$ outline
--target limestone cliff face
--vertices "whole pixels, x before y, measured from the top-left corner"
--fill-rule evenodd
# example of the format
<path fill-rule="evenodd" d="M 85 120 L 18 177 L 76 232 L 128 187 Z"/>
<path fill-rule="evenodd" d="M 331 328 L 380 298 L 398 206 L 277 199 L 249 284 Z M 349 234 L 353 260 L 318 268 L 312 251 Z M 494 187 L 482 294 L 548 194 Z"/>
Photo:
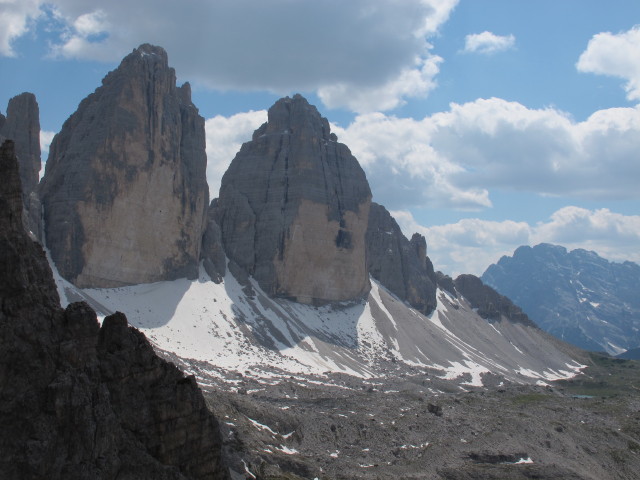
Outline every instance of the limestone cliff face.
<path fill-rule="evenodd" d="M 221 457 L 222 441 L 217 421 L 209 412 L 193 378 L 185 378 L 175 366 L 158 358 L 143 334 L 129 327 L 123 314 L 118 313 L 106 318 L 100 328 L 95 313 L 85 303 L 74 303 L 62 311 L 53 277 L 43 249 L 23 231 L 21 189 L 13 142 L 6 141 L 0 149 L 0 318 L 0 469 L 2 479 L 120 479 L 151 478 L 172 480 L 228 478 Z"/>
<path fill-rule="evenodd" d="M 425 314 L 431 313 L 436 306 L 436 287 L 437 281 L 433 266 L 426 254 L 427 247 L 425 238 L 417 233 L 409 240 L 405 237 L 397 223 L 384 207 L 372 202 L 366 238 L 368 268 L 371 275 L 402 300 L 406 300 L 410 305 Z"/>
<path fill-rule="evenodd" d="M 337 137 L 330 132 L 328 121 L 300 95 L 279 100 L 270 108 L 267 122 L 254 132 L 252 140 L 244 144 L 223 177 L 215 217 L 221 229 L 222 240 L 227 256 L 256 279 L 266 292 L 272 295 L 292 298 L 304 303 L 340 301 L 357 298 L 368 292 L 369 286 L 364 239 L 368 221 L 371 193 L 363 170 L 345 145 L 337 142 Z"/>
<path fill-rule="evenodd" d="M 22 184 L 23 197 L 27 206 L 29 196 L 36 188 L 38 184 L 41 165 L 39 107 L 34 94 L 25 92 L 10 99 L 7 108 L 7 117 L 0 120 L 0 138 L 5 139 L 10 139 L 14 141 L 16 154 L 19 162 L 20 177 Z"/>
<path fill-rule="evenodd" d="M 23 213 L 23 221 L 26 228 L 32 232 L 40 240 L 42 236 L 41 225 L 41 205 L 36 191 L 38 184 L 41 165 L 39 107 L 34 94 L 25 92 L 10 99 L 7 108 L 7 116 L 0 115 L 0 141 L 11 139 L 14 143 L 15 152 L 18 159 L 24 208 Z"/>
<path fill-rule="evenodd" d="M 169 66 L 166 52 L 158 46 L 142 45 L 125 58 L 117 69 L 106 76 L 101 87 L 82 101 L 77 110 L 66 122 L 52 143 L 41 188 L 44 210 L 46 241 L 53 259 L 62 275 L 80 287 L 109 287 L 195 276 L 208 205 L 204 121 L 191 101 L 189 84 L 177 89 L 175 73 Z"/>

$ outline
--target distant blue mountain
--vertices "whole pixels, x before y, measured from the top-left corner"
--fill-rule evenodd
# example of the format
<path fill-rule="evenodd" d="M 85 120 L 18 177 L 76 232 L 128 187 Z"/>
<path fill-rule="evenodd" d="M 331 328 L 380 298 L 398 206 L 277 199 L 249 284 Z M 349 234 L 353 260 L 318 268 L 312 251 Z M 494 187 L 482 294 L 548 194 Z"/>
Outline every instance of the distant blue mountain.
<path fill-rule="evenodd" d="M 640 266 L 632 262 L 614 263 L 602 258 L 594 252 L 578 249 L 568 252 L 565 247 L 549 244 L 541 244 L 534 247 L 524 246 L 517 248 L 512 257 L 505 256 L 487 269 L 481 277 L 482 281 L 510 299 L 544 330 L 572 344 L 588 350 L 603 351 L 615 355 L 640 346 Z"/>

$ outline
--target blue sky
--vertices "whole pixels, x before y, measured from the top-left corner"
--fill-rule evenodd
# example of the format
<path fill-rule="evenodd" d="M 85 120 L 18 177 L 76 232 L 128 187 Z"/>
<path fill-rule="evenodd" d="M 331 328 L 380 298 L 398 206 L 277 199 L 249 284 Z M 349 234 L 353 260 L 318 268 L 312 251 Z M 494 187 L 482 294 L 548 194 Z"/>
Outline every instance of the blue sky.
<path fill-rule="evenodd" d="M 340 139 L 349 146 L 366 170 L 375 199 L 392 211 L 407 236 L 418 230 L 426 236 L 429 254 L 437 268 L 449 274 L 482 273 L 488 265 L 523 244 L 556 243 L 571 248 L 588 248 L 614 261 L 640 259 L 640 2 L 621 0 L 433 0 L 375 1 L 231 0 L 176 2 L 168 0 L 111 1 L 61 0 L 11 0 L 0 4 L 0 106 L 22 91 L 33 91 L 39 100 L 44 146 L 85 96 L 99 86 L 104 75 L 141 42 L 164 46 L 180 81 L 192 82 L 194 102 L 206 118 L 211 196 L 216 196 L 219 179 L 241 144 L 266 117 L 265 110 L 280 96 L 301 92 L 329 119 Z"/>

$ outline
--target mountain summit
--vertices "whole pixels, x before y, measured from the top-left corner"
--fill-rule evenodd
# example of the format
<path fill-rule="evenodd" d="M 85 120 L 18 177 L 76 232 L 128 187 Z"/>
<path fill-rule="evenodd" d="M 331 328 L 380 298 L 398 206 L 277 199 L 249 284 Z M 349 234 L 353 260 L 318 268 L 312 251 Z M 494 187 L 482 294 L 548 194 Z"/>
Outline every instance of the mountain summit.
<path fill-rule="evenodd" d="M 144 44 L 124 58 L 119 67 L 104 78 L 103 85 L 81 102 L 77 110 L 65 123 L 52 142 L 41 189 L 46 229 L 46 242 L 56 266 L 63 276 L 81 287 L 108 287 L 151 282 L 196 275 L 208 199 L 204 122 L 192 102 L 189 83 L 177 88 L 175 71 L 168 66 L 167 54 L 162 48 Z"/>
<path fill-rule="evenodd" d="M 540 327 L 559 338 L 587 350 L 603 350 L 612 354 L 618 354 L 630 348 L 640 346 L 640 297 L 637 292 L 640 281 L 640 266 L 632 262 L 612 263 L 592 252 L 580 249 L 569 252 L 562 246 L 541 244 L 534 247 L 523 246 L 516 249 L 512 257 L 502 257 L 497 264 L 491 265 L 482 276 L 483 281 L 511 299 L 525 311 Z"/>
<path fill-rule="evenodd" d="M 224 249 L 230 259 L 255 278 L 267 294 L 291 298 L 303 303 L 341 301 L 362 297 L 370 288 L 366 262 L 365 239 L 371 202 L 371 192 L 363 170 L 346 146 L 338 142 L 336 136 L 331 133 L 328 121 L 300 95 L 280 99 L 269 109 L 267 122 L 254 132 L 252 140 L 244 144 L 222 179 L 216 218 L 221 230 Z"/>

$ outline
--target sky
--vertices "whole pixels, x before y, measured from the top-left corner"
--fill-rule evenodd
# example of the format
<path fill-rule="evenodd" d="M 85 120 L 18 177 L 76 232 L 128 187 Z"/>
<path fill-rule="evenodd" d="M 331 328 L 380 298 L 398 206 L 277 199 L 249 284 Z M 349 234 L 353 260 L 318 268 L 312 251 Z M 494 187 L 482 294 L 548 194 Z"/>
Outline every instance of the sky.
<path fill-rule="evenodd" d="M 331 122 L 333 130 L 364 166 L 375 200 L 390 210 L 407 236 L 417 231 L 427 238 L 428 253 L 436 269 L 450 275 L 478 274 L 519 246 L 544 242 L 591 250 L 612 261 L 640 261 L 640 2 L 626 0 L 341 0 L 150 0 L 97 2 L 92 0 L 0 0 L 0 110 L 5 113 L 8 99 L 26 90 L 35 93 L 40 107 L 44 163 L 51 139 L 81 100 L 101 85 L 101 79 L 140 43 L 164 46 L 180 83 L 191 82 L 194 102 L 206 121 L 209 184 L 212 198 L 217 196 L 220 179 L 239 147 L 266 118 L 266 111 L 279 97 L 301 93 Z"/>

